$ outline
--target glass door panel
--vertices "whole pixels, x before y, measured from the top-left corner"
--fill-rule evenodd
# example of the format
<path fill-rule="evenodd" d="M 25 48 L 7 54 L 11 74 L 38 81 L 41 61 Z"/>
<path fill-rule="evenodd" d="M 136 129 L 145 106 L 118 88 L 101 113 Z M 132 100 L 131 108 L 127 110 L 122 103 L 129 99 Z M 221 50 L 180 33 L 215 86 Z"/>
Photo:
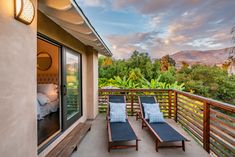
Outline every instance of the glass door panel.
<path fill-rule="evenodd" d="M 81 67 L 80 58 L 80 54 L 71 50 L 67 48 L 64 48 L 64 77 L 63 75 L 64 81 L 63 85 L 64 91 L 63 89 L 64 107 L 64 127 L 67 128 L 81 116 L 81 76 L 80 65 Z"/>
<path fill-rule="evenodd" d="M 61 63 L 61 46 L 48 38 L 40 36 L 38 36 L 37 41 L 37 93 L 38 99 L 36 100 L 37 104 L 37 125 L 38 147 L 38 152 L 40 152 L 46 148 L 50 142 L 54 140 L 57 135 L 61 132 L 61 95 L 60 88 L 56 88 L 61 85 L 60 79 L 61 71 L 60 67 Z M 40 95 L 45 97 L 48 99 L 47 103 L 39 101 Z M 51 89 L 52 84 L 55 88 Z"/>

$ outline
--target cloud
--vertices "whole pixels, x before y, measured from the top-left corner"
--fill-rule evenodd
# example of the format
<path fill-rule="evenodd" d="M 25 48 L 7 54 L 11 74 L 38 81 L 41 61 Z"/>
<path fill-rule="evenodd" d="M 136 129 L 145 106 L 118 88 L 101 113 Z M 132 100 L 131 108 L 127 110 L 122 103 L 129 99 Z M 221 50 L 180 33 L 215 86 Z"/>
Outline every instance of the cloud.
<path fill-rule="evenodd" d="M 161 23 L 163 19 L 164 15 L 165 14 L 161 14 L 151 17 L 151 19 L 149 21 L 149 25 L 150 29 L 157 29 Z"/>
<path fill-rule="evenodd" d="M 134 25 L 129 23 L 123 23 L 125 22 L 121 23 L 123 22 L 117 22 L 105 21 L 101 21 L 102 24 L 113 26 L 117 27 L 126 28 L 126 29 L 129 28 L 133 28 L 133 29 L 137 27 L 137 26 Z"/>
<path fill-rule="evenodd" d="M 216 43 L 214 38 L 204 38 L 200 39 L 197 39 L 192 42 L 187 43 L 187 45 L 190 45 L 194 47 L 200 47 L 198 48 L 205 47 L 212 48 L 216 48 L 221 46 L 221 43 Z"/>
<path fill-rule="evenodd" d="M 163 12 L 167 11 L 165 10 L 166 8 L 170 10 L 171 9 L 175 10 L 173 11 L 180 10 L 184 7 L 194 6 L 198 5 L 201 0 L 177 0 L 177 2 L 175 2 L 171 0 L 117 0 L 112 3 L 113 8 L 118 9 L 123 9 L 134 8 L 135 10 L 145 14 L 153 14 L 157 12 Z"/>
<path fill-rule="evenodd" d="M 105 7 L 107 3 L 107 0 L 76 0 L 79 5 L 87 6 L 92 7 Z"/>
<path fill-rule="evenodd" d="M 135 50 L 137 50 L 147 52 L 148 50 L 149 45 L 152 44 L 152 43 L 155 38 L 156 35 L 157 37 L 158 32 L 147 32 L 143 33 L 132 33 L 124 35 L 110 35 L 106 36 L 106 37 L 111 45 L 111 50 L 114 54 L 114 57 L 121 58 L 129 57 L 131 53 Z"/>
<path fill-rule="evenodd" d="M 160 57 L 167 54 L 171 54 L 182 50 L 195 49 L 200 50 L 217 49 L 232 46 L 231 39 L 231 33 L 230 35 L 231 28 L 235 26 L 235 1 L 233 0 L 186 0 L 178 0 L 177 1 L 168 0 L 92 0 L 84 0 L 82 4 L 93 7 L 104 7 L 108 8 L 110 12 L 114 11 L 116 16 L 117 12 L 124 12 L 132 14 L 136 14 L 136 18 L 141 21 L 136 27 L 132 19 L 123 21 L 119 19 L 115 23 L 115 18 L 110 21 L 106 20 L 102 22 L 110 27 L 120 30 L 127 30 L 128 33 L 108 32 L 105 37 L 108 42 L 115 57 L 122 58 L 129 57 L 134 50 L 137 50 L 147 52 L 154 58 Z M 140 29 L 140 27 L 144 27 L 144 29 Z"/>

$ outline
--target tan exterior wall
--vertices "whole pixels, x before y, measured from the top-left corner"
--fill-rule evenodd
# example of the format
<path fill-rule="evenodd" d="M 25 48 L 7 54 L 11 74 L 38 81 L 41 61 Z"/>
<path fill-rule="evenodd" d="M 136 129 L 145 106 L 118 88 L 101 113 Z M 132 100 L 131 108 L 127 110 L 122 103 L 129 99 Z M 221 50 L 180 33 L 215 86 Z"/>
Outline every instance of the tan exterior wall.
<path fill-rule="evenodd" d="M 88 119 L 95 119 L 98 113 L 98 53 L 91 47 L 90 46 L 87 50 L 87 65 L 88 69 L 87 74 L 88 75 L 87 80 L 87 86 L 89 87 L 87 90 L 87 97 L 88 95 L 87 105 L 89 109 L 88 112 Z"/>
<path fill-rule="evenodd" d="M 50 145 L 42 152 L 38 155 L 41 157 L 45 156 L 45 155 L 53 149 L 53 147 L 61 141 L 78 123 L 86 121 L 88 117 L 94 117 L 97 113 L 94 108 L 92 102 L 89 106 L 90 98 L 92 98 L 93 102 L 98 102 L 98 87 L 99 86 L 95 87 L 94 86 L 99 84 L 97 83 L 98 77 L 98 71 L 92 69 L 98 69 L 98 54 L 94 50 L 90 51 L 90 47 L 85 46 L 85 45 L 68 33 L 55 23 L 43 14 L 40 12 L 38 12 L 38 32 L 74 50 L 82 54 L 82 80 L 83 90 L 82 88 L 83 96 L 83 116 L 68 129 Z M 94 83 L 92 84 L 89 83 L 89 80 L 93 80 Z M 88 95 L 90 91 L 92 91 L 92 95 Z M 93 95 L 97 95 L 96 97 Z M 89 57 L 92 56 L 91 58 Z M 89 66 L 92 65 L 91 67 Z"/>
<path fill-rule="evenodd" d="M 30 25 L 26 25 L 14 19 L 14 0 L 10 1 L 0 1 L 0 8 L 1 12 L 0 17 L 0 44 L 1 48 L 0 53 L 0 73 L 1 71 L 0 83 L 1 87 L 0 92 L 0 156 L 13 157 L 33 157 L 37 156 L 37 133 L 36 102 L 36 85 L 37 87 L 36 74 L 37 38 L 37 31 L 45 35 L 82 54 L 83 106 L 83 116 L 42 152 L 39 156 L 44 156 L 57 144 L 80 122 L 84 122 L 88 117 L 93 118 L 97 115 L 98 101 L 98 55 L 96 51 L 88 51 L 89 48 L 71 35 L 62 29 L 48 18 L 41 13 L 38 13 L 39 19 L 37 23 L 37 13 L 34 22 Z M 37 0 L 32 0 L 37 11 Z M 86 80 L 91 80 L 92 84 L 91 84 Z M 89 101 L 91 97 L 93 101 Z"/>
<path fill-rule="evenodd" d="M 94 109 L 94 116 L 95 118 L 98 114 L 98 77 L 99 79 L 98 72 L 98 53 L 96 52 L 97 53 L 93 53 L 94 63 L 93 68 L 94 68 L 93 72 L 94 70 L 94 91 L 93 89 L 94 95 L 94 105 L 93 103 Z"/>
<path fill-rule="evenodd" d="M 37 33 L 36 22 L 36 17 L 31 25 L 26 25 L 14 19 L 14 0 L 0 0 L 0 48 L 0 70 L 1 74 L 0 79 L 0 151 L 0 157 L 33 157 L 37 156 L 37 131 L 36 108 L 36 37 Z M 32 1 L 37 9 L 36 0 L 32 0 Z"/>

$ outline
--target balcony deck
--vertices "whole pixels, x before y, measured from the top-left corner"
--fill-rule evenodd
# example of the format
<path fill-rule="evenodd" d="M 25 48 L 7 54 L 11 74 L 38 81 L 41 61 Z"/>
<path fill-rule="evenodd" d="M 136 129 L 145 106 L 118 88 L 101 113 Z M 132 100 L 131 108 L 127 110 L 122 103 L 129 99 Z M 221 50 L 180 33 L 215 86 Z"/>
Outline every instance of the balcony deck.
<path fill-rule="evenodd" d="M 73 153 L 72 157 L 112 157 L 119 157 L 123 156 L 128 157 L 172 157 L 170 156 L 179 157 L 209 157 L 209 154 L 190 136 L 182 129 L 180 125 L 177 125 L 172 119 L 167 121 L 178 131 L 185 135 L 191 141 L 186 143 L 186 149 L 185 153 L 181 148 L 160 148 L 158 153 L 155 150 L 155 143 L 150 133 L 146 128 L 142 130 L 141 128 L 141 124 L 140 120 L 136 121 L 134 116 L 129 117 L 131 123 L 137 134 L 141 140 L 139 143 L 139 151 L 135 151 L 134 148 L 114 150 L 111 150 L 111 152 L 108 152 L 107 147 L 107 134 L 106 125 L 105 114 L 100 114 L 93 122 L 91 130 L 85 137 L 79 146 L 77 151 Z"/>

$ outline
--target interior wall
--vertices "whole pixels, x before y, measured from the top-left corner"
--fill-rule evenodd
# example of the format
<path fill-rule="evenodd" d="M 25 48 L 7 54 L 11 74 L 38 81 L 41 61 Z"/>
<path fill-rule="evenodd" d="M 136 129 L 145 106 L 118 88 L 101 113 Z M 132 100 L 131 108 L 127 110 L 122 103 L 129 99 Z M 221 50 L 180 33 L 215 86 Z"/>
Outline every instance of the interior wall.
<path fill-rule="evenodd" d="M 82 94 L 83 106 L 82 105 L 83 112 L 83 116 L 76 122 L 70 127 L 60 136 L 42 152 L 38 155 L 41 157 L 45 156 L 47 154 L 72 130 L 78 123 L 83 122 L 87 120 L 87 111 L 89 110 L 87 107 L 87 98 L 88 100 L 87 91 L 87 64 L 87 56 L 86 51 L 87 47 L 78 40 L 68 33 L 38 10 L 38 22 L 37 24 L 38 28 L 38 32 L 68 47 L 80 53 L 82 57 L 82 90 L 83 96 Z"/>
<path fill-rule="evenodd" d="M 58 76 L 59 68 L 59 62 L 58 64 L 59 58 L 59 47 L 58 47 L 47 42 L 40 39 L 37 39 L 37 55 L 41 52 L 45 52 L 49 54 L 50 55 L 52 59 L 52 63 L 51 67 L 47 70 L 45 71 L 38 69 L 37 72 L 39 74 L 57 74 Z"/>
<path fill-rule="evenodd" d="M 31 25 L 26 25 L 14 19 L 14 0 L 1 0 L 0 3 L 0 44 L 0 70 L 1 74 L 0 81 L 0 157 L 37 157 L 37 130 L 36 107 L 36 47 L 37 25 L 36 26 L 37 15 Z M 37 8 L 37 0 L 32 0 L 36 10 Z"/>

